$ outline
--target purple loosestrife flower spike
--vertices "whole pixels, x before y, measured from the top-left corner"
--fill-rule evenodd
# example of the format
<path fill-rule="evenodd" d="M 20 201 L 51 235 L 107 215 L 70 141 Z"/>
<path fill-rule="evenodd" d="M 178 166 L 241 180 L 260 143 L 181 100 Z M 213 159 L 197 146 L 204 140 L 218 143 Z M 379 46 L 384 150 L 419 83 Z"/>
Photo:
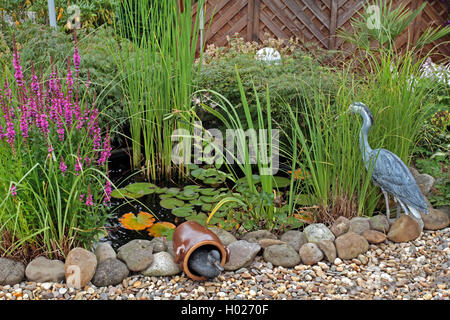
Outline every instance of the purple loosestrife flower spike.
<path fill-rule="evenodd" d="M 11 186 L 10 192 L 11 190 L 11 195 L 14 196 L 18 195 L 17 194 L 16 187 L 13 183 Z"/>
<path fill-rule="evenodd" d="M 112 193 L 111 183 L 109 179 L 106 180 L 105 189 L 105 195 L 104 202 L 106 203 L 110 201 L 111 199 L 111 191 Z"/>
<path fill-rule="evenodd" d="M 93 200 L 92 193 L 91 195 L 90 187 L 88 187 L 88 195 L 86 201 L 86 205 L 88 206 L 92 206 L 94 205 Z"/>
<path fill-rule="evenodd" d="M 67 168 L 66 164 L 65 164 L 62 156 L 61 155 L 61 159 L 59 168 L 63 174 L 64 177 L 65 175 L 65 171 L 66 173 Z"/>

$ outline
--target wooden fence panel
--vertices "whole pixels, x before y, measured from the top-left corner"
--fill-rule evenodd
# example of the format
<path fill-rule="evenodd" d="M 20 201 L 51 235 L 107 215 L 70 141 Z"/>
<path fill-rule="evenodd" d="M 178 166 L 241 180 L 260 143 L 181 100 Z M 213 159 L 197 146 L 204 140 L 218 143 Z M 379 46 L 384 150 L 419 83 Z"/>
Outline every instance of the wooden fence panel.
<path fill-rule="evenodd" d="M 362 12 L 365 3 L 371 0 L 206 0 L 204 12 L 205 12 L 206 44 L 214 44 L 218 46 L 224 46 L 227 42 L 226 37 L 237 33 L 247 41 L 262 41 L 266 39 L 266 34 L 276 38 L 283 39 L 298 38 L 306 47 L 317 46 L 324 49 L 335 49 L 352 51 L 350 46 L 336 35 L 339 29 L 351 30 L 351 19 L 355 17 Z M 448 13 L 448 5 L 439 0 L 427 0 L 427 5 L 422 13 L 398 39 L 397 47 L 404 48 L 419 37 L 428 26 L 440 26 L 445 23 Z M 393 0 L 393 6 L 397 7 L 400 3 L 406 4 L 408 8 L 414 9 L 420 6 L 425 0 Z M 439 46 L 441 54 L 448 56 L 450 52 L 449 46 Z M 196 7 L 193 13 L 197 13 Z"/>

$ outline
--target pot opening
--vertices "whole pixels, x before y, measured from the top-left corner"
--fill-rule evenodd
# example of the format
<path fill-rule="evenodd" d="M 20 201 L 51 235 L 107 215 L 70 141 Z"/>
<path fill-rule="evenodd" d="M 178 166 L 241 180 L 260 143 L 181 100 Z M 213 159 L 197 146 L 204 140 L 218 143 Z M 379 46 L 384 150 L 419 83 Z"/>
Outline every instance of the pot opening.
<path fill-rule="evenodd" d="M 191 252 L 188 259 L 186 266 L 188 266 L 189 260 L 191 259 L 192 253 L 194 253 L 196 251 L 201 248 L 202 249 L 210 250 L 215 249 L 218 251 L 219 251 L 221 261 L 223 260 L 222 253 L 219 247 L 215 245 L 210 244 L 206 244 L 201 246 L 200 246 Z M 190 269 L 189 268 L 190 273 L 195 276 L 199 277 L 203 277 L 203 276 L 195 272 L 194 270 Z"/>

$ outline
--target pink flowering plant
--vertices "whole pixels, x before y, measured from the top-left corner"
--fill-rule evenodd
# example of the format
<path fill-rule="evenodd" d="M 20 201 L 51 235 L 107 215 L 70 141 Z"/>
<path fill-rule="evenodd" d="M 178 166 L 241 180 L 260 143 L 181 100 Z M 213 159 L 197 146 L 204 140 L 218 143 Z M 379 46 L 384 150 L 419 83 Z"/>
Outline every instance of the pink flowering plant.
<path fill-rule="evenodd" d="M 18 51 L 14 49 L 14 73 L 5 72 L 0 87 L 0 238 L 0 254 L 12 254 L 22 247 L 23 258 L 27 249 L 64 256 L 71 247 L 81 245 L 87 247 L 101 231 L 106 219 L 106 210 L 110 199 L 111 183 L 108 177 L 107 161 L 111 153 L 111 148 L 108 128 L 102 132 L 98 122 L 99 113 L 95 103 L 95 97 L 91 96 L 88 89 L 81 97 L 81 85 L 89 86 L 89 79 L 86 83 L 79 80 L 79 73 L 81 61 L 75 41 L 75 49 L 72 57 L 67 58 L 67 71 L 63 77 L 59 77 L 59 71 L 54 66 L 48 79 L 44 79 L 32 68 L 31 84 L 25 81 Z"/>

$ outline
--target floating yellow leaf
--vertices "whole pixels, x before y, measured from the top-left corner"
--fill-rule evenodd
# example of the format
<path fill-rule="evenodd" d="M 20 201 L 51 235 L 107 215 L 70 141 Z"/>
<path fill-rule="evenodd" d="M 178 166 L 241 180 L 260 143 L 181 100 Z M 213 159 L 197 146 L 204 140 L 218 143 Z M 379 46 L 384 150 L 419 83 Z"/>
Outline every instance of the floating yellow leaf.
<path fill-rule="evenodd" d="M 124 228 L 131 230 L 143 230 L 153 225 L 153 224 L 155 220 L 154 216 L 149 213 L 145 212 L 139 212 L 137 216 L 135 214 L 131 213 L 124 214 L 120 219 L 119 217 L 119 221 Z"/>
<path fill-rule="evenodd" d="M 148 231 L 150 236 L 157 237 L 166 236 L 169 232 L 171 230 L 175 229 L 176 227 L 175 225 L 169 222 L 160 222 L 156 223 L 151 226 L 146 230 Z"/>

